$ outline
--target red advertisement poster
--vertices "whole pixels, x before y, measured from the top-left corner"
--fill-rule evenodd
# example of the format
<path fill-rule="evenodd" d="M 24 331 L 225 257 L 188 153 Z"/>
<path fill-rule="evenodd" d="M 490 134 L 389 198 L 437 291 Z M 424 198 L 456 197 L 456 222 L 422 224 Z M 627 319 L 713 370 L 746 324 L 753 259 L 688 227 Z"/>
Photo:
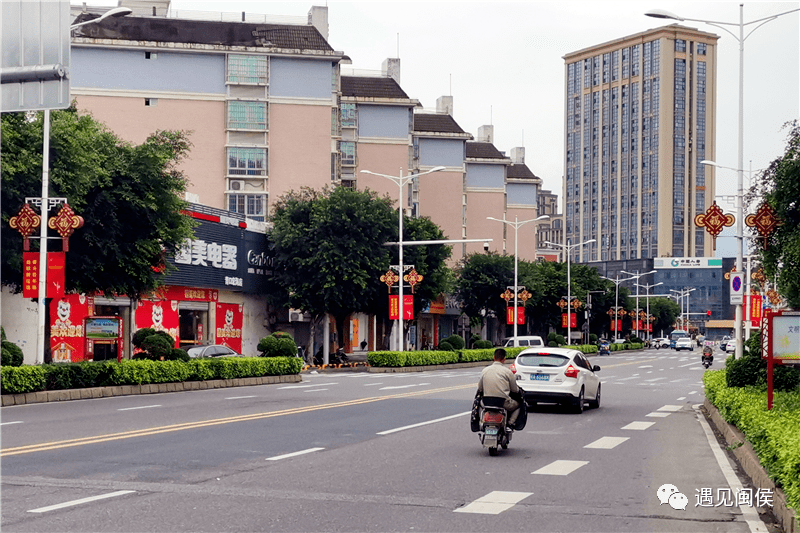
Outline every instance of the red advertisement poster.
<path fill-rule="evenodd" d="M 524 307 L 521 306 L 517 308 L 517 325 L 525 325 L 525 320 Z M 514 325 L 514 307 L 507 307 L 507 325 Z"/>
<path fill-rule="evenodd" d="M 93 298 L 76 294 L 66 294 L 61 298 L 52 300 L 50 306 L 51 331 L 50 335 L 52 362 L 78 362 L 85 360 L 85 341 L 83 327 L 84 318 L 93 315 Z"/>
<path fill-rule="evenodd" d="M 621 321 L 613 319 L 611 319 L 611 331 L 621 331 Z"/>
<path fill-rule="evenodd" d="M 39 281 L 38 276 L 39 270 L 38 266 L 39 258 L 39 252 L 23 252 L 23 298 L 38 298 L 38 285 Z"/>
<path fill-rule="evenodd" d="M 148 328 L 152 328 L 160 331 L 164 331 L 175 339 L 175 347 L 179 347 L 179 324 L 178 301 L 174 300 L 166 300 L 154 301 L 147 300 L 139 302 L 135 315 L 135 323 L 136 329 Z"/>
<path fill-rule="evenodd" d="M 48 268 L 47 273 L 47 288 L 46 290 L 47 298 L 61 298 L 65 293 L 64 287 L 65 285 L 65 252 L 49 252 L 47 255 Z"/>
<path fill-rule="evenodd" d="M 414 316 L 413 307 L 413 295 L 403 294 L 403 308 L 404 320 L 413 320 Z M 399 295 L 389 295 L 389 316 L 390 320 L 399 320 Z"/>
<path fill-rule="evenodd" d="M 569 323 L 570 321 L 569 328 L 577 328 L 577 315 L 574 313 L 569 313 Z M 562 327 L 567 329 L 567 313 L 562 313 Z"/>
<path fill-rule="evenodd" d="M 399 295 L 389 295 L 389 316 L 390 320 L 399 320 Z"/>
<path fill-rule="evenodd" d="M 240 354 L 242 353 L 242 336 L 243 314 L 243 306 L 239 304 L 216 303 L 216 338 L 215 343 L 225 345 Z"/>

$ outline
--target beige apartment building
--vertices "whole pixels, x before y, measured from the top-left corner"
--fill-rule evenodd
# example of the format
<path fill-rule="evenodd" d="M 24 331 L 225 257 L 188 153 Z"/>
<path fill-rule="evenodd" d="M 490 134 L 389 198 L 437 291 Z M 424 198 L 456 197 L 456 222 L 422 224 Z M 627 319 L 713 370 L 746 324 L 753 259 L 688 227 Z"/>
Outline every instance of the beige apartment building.
<path fill-rule="evenodd" d="M 665 257 L 713 257 L 712 240 L 702 227 L 694 226 L 694 215 L 705 211 L 714 200 L 715 182 L 713 170 L 700 162 L 715 159 L 715 130 L 717 42 L 719 36 L 678 25 L 672 25 L 649 30 L 565 55 L 565 101 L 564 220 L 563 243 L 575 244 L 594 239 L 594 243 L 575 247 L 571 253 L 574 262 L 608 261 Z"/>

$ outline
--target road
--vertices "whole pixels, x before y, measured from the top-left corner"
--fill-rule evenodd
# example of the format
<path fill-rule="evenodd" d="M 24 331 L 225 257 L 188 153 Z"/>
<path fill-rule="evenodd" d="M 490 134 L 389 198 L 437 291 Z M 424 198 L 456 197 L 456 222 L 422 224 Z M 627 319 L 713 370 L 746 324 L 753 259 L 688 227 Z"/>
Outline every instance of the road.
<path fill-rule="evenodd" d="M 354 372 L 304 374 L 302 383 L 123 397 L 2 408 L 2 531 L 36 532 L 61 531 L 591 531 L 767 532 L 756 511 L 767 505 L 728 505 L 723 496 L 741 494 L 742 484 L 694 406 L 703 402 L 701 352 L 679 353 L 664 349 L 591 358 L 602 367 L 602 406 L 577 415 L 557 406 L 539 405 L 531 411 L 526 429 L 515 434 L 509 448 L 492 458 L 469 429 L 469 413 L 480 368 L 389 374 Z M 680 497 L 661 504 L 657 490 L 670 483 L 686 496 L 686 509 L 679 508 Z M 721 367 L 725 357 L 718 353 L 714 366 Z"/>

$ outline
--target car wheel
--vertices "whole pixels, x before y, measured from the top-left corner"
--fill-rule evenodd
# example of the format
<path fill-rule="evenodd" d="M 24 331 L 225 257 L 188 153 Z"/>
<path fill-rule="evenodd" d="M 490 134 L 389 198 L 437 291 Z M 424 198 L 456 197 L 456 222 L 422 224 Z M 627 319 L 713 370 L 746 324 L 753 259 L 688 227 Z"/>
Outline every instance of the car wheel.
<path fill-rule="evenodd" d="M 489 451 L 490 456 L 496 456 L 498 452 L 497 447 L 491 447 L 490 446 Z"/>
<path fill-rule="evenodd" d="M 582 388 L 576 401 L 573 406 L 573 409 L 576 414 L 581 414 L 584 409 L 584 389 Z"/>
<path fill-rule="evenodd" d="M 598 386 L 596 396 L 594 400 L 590 401 L 589 402 L 589 406 L 594 409 L 599 408 L 600 404 L 601 394 L 601 387 L 599 383 Z"/>

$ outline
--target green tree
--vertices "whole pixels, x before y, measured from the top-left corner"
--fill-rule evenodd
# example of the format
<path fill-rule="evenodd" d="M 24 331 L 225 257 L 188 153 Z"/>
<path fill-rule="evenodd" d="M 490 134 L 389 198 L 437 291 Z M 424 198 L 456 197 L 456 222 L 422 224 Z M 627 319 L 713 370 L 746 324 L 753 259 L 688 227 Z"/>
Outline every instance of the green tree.
<path fill-rule="evenodd" d="M 649 302 L 650 312 L 656 319 L 653 323 L 653 337 L 660 337 L 662 331 L 667 336 L 672 330 L 677 316 L 680 315 L 680 309 L 677 303 L 672 299 L 660 297 L 651 297 Z"/>
<path fill-rule="evenodd" d="M 800 306 L 800 206 L 798 200 L 798 190 L 800 190 L 800 124 L 796 121 L 788 125 L 789 131 L 786 148 L 782 156 L 774 160 L 760 178 L 755 182 L 748 195 L 749 204 L 760 204 L 763 198 L 774 210 L 781 223 L 767 240 L 758 239 L 765 273 L 769 279 L 777 279 L 778 290 L 792 308 Z"/>
<path fill-rule="evenodd" d="M 286 296 L 286 300 L 278 303 L 307 311 L 316 317 L 329 313 L 335 318 L 338 338 L 343 339 L 345 320 L 353 312 L 370 312 L 375 309 L 381 290 L 386 294 L 386 288 L 378 279 L 389 268 L 391 252 L 385 243 L 397 239 L 397 219 L 390 199 L 378 197 L 374 191 L 358 191 L 340 187 L 319 191 L 305 188 L 298 192 L 293 191 L 278 199 L 272 216 L 273 226 L 269 236 L 279 268 L 275 268 L 275 282 Z"/>
<path fill-rule="evenodd" d="M 84 219 L 84 225 L 71 236 L 66 261 L 66 290 L 138 296 L 157 287 L 164 276 L 157 271 L 165 254 L 174 254 L 185 239 L 192 237 L 192 220 L 179 212 L 187 204 L 181 199 L 186 188 L 186 180 L 177 165 L 190 149 L 187 132 L 157 131 L 139 146 L 126 143 L 88 115 L 80 114 L 74 107 L 51 112 L 49 196 L 65 197 L 73 210 Z M 25 197 L 41 197 L 43 129 L 42 112 L 30 119 L 23 113 L 5 113 L 1 118 L 2 134 L 2 284 L 21 290 L 22 270 L 22 237 L 7 222 L 23 205 Z M 38 248 L 38 241 L 32 241 L 32 251 Z M 59 250 L 58 245 L 51 245 L 50 250 Z"/>
<path fill-rule="evenodd" d="M 493 314 L 504 323 L 506 316 L 506 302 L 499 297 L 509 285 L 513 285 L 514 262 L 513 257 L 494 253 L 476 253 L 467 256 L 456 268 L 456 289 L 455 296 L 461 303 L 463 312 L 469 317 L 477 319 Z"/>

